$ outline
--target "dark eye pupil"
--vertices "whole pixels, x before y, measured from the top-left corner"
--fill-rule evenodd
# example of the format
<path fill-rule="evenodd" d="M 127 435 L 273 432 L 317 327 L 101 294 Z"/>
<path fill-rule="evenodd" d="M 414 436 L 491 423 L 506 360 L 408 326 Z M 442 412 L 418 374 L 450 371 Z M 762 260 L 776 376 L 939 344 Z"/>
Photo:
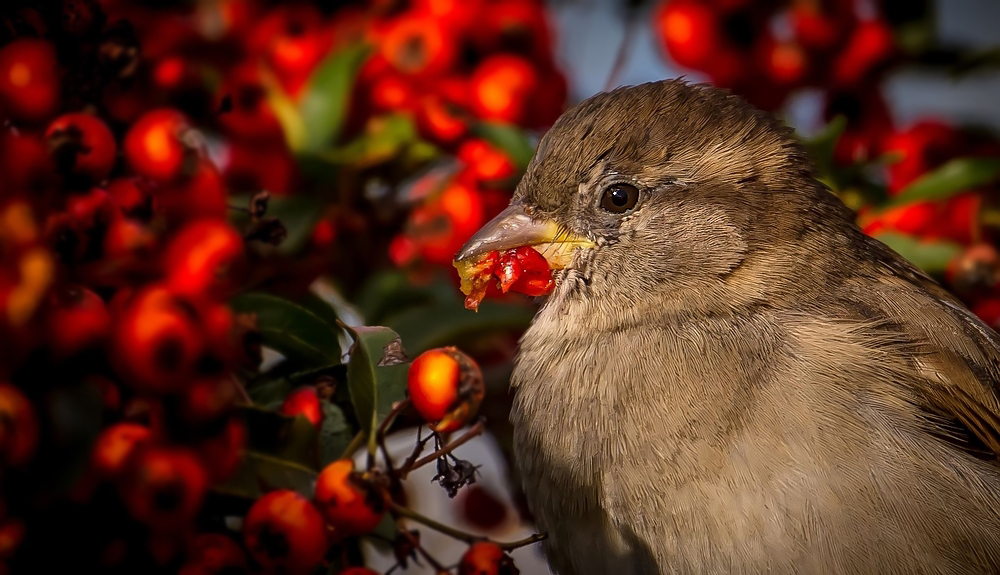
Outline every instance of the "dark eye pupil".
<path fill-rule="evenodd" d="M 629 195 L 627 191 L 621 188 L 614 188 L 611 193 L 611 200 L 613 204 L 620 207 L 624 206 L 628 203 L 629 199 Z"/>

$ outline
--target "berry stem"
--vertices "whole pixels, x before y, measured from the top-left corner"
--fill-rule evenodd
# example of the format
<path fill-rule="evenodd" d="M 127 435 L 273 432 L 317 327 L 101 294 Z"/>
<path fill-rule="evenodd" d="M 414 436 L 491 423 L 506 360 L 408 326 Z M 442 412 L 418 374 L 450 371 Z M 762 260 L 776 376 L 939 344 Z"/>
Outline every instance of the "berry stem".
<path fill-rule="evenodd" d="M 376 436 L 376 440 L 383 454 L 386 466 L 391 477 L 396 477 L 396 472 L 394 468 L 392 460 L 385 444 L 385 436 L 387 431 L 398 415 L 410 406 L 410 400 L 407 398 L 397 403 L 379 426 Z"/>
<path fill-rule="evenodd" d="M 409 540 L 411 544 L 437 572 L 447 572 L 447 571 L 440 562 L 435 559 L 421 544 L 419 540 L 410 532 L 404 529 L 400 529 L 401 534 Z"/>
<path fill-rule="evenodd" d="M 432 453 L 418 460 L 410 465 L 404 465 L 399 471 L 401 479 L 405 479 L 408 474 L 413 470 L 435 461 L 440 457 L 449 454 L 462 445 L 474 438 L 482 434 L 485 430 L 485 423 L 481 418 L 476 424 L 469 428 L 467 432 L 457 439 L 449 443 Z"/>

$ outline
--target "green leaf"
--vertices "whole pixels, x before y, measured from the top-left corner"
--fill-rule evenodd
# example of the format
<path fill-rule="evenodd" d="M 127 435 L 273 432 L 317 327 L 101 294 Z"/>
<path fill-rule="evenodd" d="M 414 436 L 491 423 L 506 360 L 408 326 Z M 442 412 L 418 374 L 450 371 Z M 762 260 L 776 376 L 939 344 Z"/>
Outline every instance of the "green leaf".
<path fill-rule="evenodd" d="M 512 160 L 519 170 L 524 170 L 527 166 L 535 152 L 535 147 L 521 128 L 510 124 L 495 122 L 479 122 L 473 125 L 473 133 L 504 152 Z"/>
<path fill-rule="evenodd" d="M 225 494 L 252 499 L 257 499 L 266 492 L 277 489 L 291 489 L 310 499 L 314 496 L 315 483 L 317 472 L 294 462 L 254 451 L 245 451 L 240 466 L 231 478 L 224 483 L 215 487 L 214 491 Z"/>
<path fill-rule="evenodd" d="M 956 159 L 948 162 L 936 170 L 921 177 L 907 186 L 892 201 L 890 205 L 902 205 L 916 201 L 927 201 L 942 200 L 993 182 L 1000 176 L 1000 158 L 970 158 Z"/>
<path fill-rule="evenodd" d="M 272 295 L 261 293 L 247 293 L 236 296 L 231 302 L 232 308 L 239 313 L 255 313 L 257 318 L 257 328 L 260 332 L 265 346 L 272 348 L 286 356 L 310 366 L 322 366 L 340 362 L 341 350 L 338 341 L 338 329 L 304 307 L 287 300 Z"/>
<path fill-rule="evenodd" d="M 319 464 L 321 469 L 330 463 L 340 458 L 351 442 L 354 432 L 348 423 L 344 413 L 338 406 L 328 401 L 322 401 L 323 419 L 320 431 L 319 446 Z"/>
<path fill-rule="evenodd" d="M 412 119 L 402 115 L 389 115 L 373 118 L 369 122 L 364 133 L 349 143 L 341 147 L 319 151 L 314 155 L 326 162 L 337 165 L 348 164 L 355 168 L 371 167 L 388 161 L 399 155 L 403 148 L 419 141 L 419 137 Z"/>
<path fill-rule="evenodd" d="M 369 53 L 369 46 L 365 44 L 357 44 L 333 52 L 318 65 L 305 87 L 299 106 L 299 110 L 305 126 L 305 132 L 301 150 L 307 152 L 316 152 L 335 141 L 339 133 L 348 109 L 355 76 Z"/>
<path fill-rule="evenodd" d="M 348 387 L 357 418 L 369 440 L 369 451 L 374 454 L 376 437 L 373 432 L 390 412 L 394 403 L 405 398 L 406 388 L 406 377 L 408 368 L 400 337 L 392 330 L 385 327 L 357 327 L 347 329 L 354 339 L 347 368 Z"/>
<path fill-rule="evenodd" d="M 298 108 L 289 96 L 284 90 L 274 74 L 265 68 L 261 68 L 261 76 L 267 101 L 282 128 L 288 148 L 294 152 L 301 150 L 305 142 L 307 133 L 304 119 Z"/>
<path fill-rule="evenodd" d="M 964 251 L 962 246 L 956 243 L 942 240 L 936 241 L 921 241 L 914 237 L 902 234 L 890 233 L 884 233 L 873 236 L 882 242 L 929 274 L 937 275 L 942 273 L 949 262 Z"/>
<path fill-rule="evenodd" d="M 248 382 L 244 386 L 255 405 L 266 408 L 278 409 L 292 388 L 298 385 L 312 384 L 321 376 L 327 375 L 332 376 L 346 367 L 340 363 L 334 363 L 311 369 L 300 371 L 291 371 L 296 367 L 295 362 L 285 361 L 280 363 L 265 373 L 261 374 Z"/>

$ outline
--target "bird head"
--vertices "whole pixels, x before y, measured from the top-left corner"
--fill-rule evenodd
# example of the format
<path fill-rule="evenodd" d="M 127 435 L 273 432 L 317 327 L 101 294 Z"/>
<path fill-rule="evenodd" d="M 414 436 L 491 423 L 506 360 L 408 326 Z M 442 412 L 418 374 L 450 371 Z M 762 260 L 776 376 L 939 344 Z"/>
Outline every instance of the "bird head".
<path fill-rule="evenodd" d="M 508 207 L 470 239 L 455 259 L 468 260 L 489 251 L 534 244 L 558 272 L 553 299 L 599 301 L 604 306 L 626 306 L 657 293 L 683 297 L 695 291 L 701 299 L 725 303 L 735 297 L 729 277 L 743 270 L 752 257 L 769 251 L 784 238 L 801 237 L 802 227 L 819 226 L 827 214 L 840 223 L 849 217 L 838 200 L 813 178 L 811 164 L 789 128 L 722 89 L 672 80 L 622 88 L 595 96 L 568 110 L 542 139 Z M 748 266 L 766 275 L 768 257 L 759 257 Z"/>

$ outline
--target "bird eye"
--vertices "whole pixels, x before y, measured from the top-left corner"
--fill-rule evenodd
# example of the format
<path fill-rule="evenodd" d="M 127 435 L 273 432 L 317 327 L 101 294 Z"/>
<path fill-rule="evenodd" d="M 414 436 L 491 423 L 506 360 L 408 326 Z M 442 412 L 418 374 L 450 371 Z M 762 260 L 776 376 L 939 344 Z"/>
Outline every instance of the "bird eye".
<path fill-rule="evenodd" d="M 632 209 L 636 206 L 639 196 L 639 192 L 637 188 L 629 184 L 619 183 L 608 187 L 604 192 L 601 202 L 601 207 L 607 211 L 616 214 L 622 214 Z"/>

